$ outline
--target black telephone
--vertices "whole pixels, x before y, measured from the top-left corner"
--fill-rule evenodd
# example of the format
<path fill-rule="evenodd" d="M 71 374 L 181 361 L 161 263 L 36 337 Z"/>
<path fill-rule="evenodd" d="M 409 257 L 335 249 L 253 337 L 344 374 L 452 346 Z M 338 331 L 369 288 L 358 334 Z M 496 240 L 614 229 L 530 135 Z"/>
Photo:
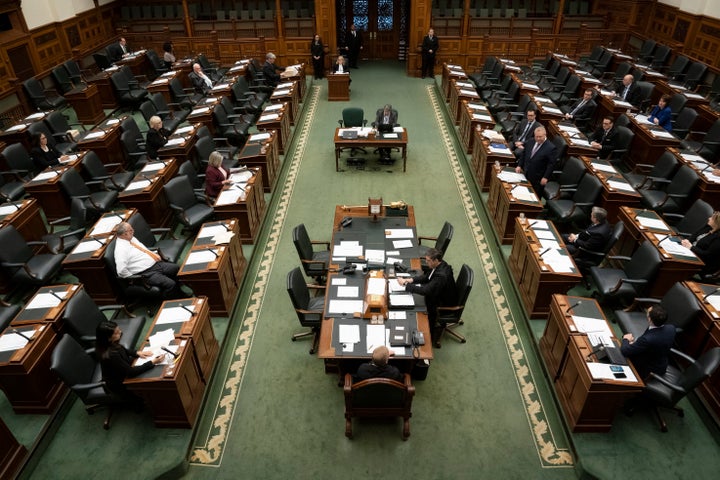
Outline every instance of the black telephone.
<path fill-rule="evenodd" d="M 413 346 L 421 346 L 425 344 L 425 340 L 423 332 L 417 330 L 413 330 L 412 333 L 412 342 Z"/>

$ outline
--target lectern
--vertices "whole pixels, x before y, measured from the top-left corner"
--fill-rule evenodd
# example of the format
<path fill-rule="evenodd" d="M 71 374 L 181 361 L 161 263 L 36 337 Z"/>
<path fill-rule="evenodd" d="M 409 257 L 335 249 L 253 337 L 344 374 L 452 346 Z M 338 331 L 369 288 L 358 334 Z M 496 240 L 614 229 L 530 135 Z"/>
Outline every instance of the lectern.
<path fill-rule="evenodd" d="M 349 101 L 349 89 L 350 77 L 348 73 L 340 73 L 338 74 L 330 74 L 327 76 L 328 82 L 328 101 Z"/>

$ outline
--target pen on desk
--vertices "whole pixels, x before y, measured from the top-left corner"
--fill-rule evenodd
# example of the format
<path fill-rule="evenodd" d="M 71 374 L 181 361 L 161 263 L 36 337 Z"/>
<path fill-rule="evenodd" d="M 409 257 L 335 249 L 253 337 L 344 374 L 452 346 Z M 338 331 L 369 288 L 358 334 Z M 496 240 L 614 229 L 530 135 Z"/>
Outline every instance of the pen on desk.
<path fill-rule="evenodd" d="M 243 192 L 245 192 L 245 190 L 239 183 L 235 183 L 234 182 L 233 187 L 240 189 Z"/>

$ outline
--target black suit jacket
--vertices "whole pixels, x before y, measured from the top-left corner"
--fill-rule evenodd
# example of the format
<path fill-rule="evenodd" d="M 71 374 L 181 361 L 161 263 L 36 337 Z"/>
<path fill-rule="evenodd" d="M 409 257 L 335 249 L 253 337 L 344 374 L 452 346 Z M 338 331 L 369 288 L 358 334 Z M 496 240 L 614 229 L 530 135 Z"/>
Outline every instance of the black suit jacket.
<path fill-rule="evenodd" d="M 615 128 L 611 128 L 607 135 L 604 135 L 604 129 L 601 127 L 596 130 L 591 137 L 590 140 L 601 144 L 601 148 L 598 154 L 599 158 L 605 159 L 616 149 L 617 137 L 617 132 Z"/>
<path fill-rule="evenodd" d="M 189 73 L 189 77 L 194 88 L 196 92 L 201 94 L 206 95 L 211 89 L 204 80 L 203 78 L 198 75 L 194 71 Z"/>
<path fill-rule="evenodd" d="M 109 60 L 114 63 L 123 58 L 123 51 L 121 45 L 120 47 L 119 41 L 108 46 L 106 50 L 107 50 Z M 129 49 L 126 44 L 126 49 L 129 53 Z"/>
<path fill-rule="evenodd" d="M 167 143 L 167 137 L 169 136 L 169 132 L 162 127 L 159 131 L 152 128 L 147 130 L 146 143 L 146 150 L 148 158 L 152 159 L 156 159 L 158 150 Z"/>
<path fill-rule="evenodd" d="M 592 99 L 587 102 L 578 110 L 574 113 L 573 118 L 574 121 L 583 120 L 589 120 L 594 113 L 597 106 L 595 102 Z M 583 99 L 580 98 L 570 107 L 567 113 L 571 113 L 582 103 Z"/>
<path fill-rule="evenodd" d="M 556 146 L 549 140 L 544 141 L 533 157 L 532 152 L 535 145 L 535 141 L 532 137 L 525 145 L 523 154 L 519 160 L 519 164 L 528 180 L 531 183 L 538 194 L 542 194 L 542 189 L 539 184 L 542 178 L 550 179 L 557 160 L 558 154 Z"/>
<path fill-rule="evenodd" d="M 427 34 L 423 39 L 421 48 L 423 55 L 432 55 L 434 56 L 437 52 L 439 48 L 439 41 L 437 36 L 433 36 L 431 40 Z M 432 53 L 429 51 L 432 50 Z"/>
<path fill-rule="evenodd" d="M 283 68 L 272 63 L 266 61 L 263 65 L 262 71 L 265 81 L 265 85 L 273 88 L 279 84 L 281 79 L 280 75 L 276 72 L 285 70 Z"/>
<path fill-rule="evenodd" d="M 637 85 L 637 83 L 633 81 L 629 87 L 630 87 L 625 97 L 625 101 L 636 107 L 644 100 L 641 96 L 641 92 Z M 625 86 L 621 84 L 620 88 L 617 92 L 618 97 L 622 98 Z"/>
<path fill-rule="evenodd" d="M 357 35 L 353 36 L 352 31 L 348 30 L 346 37 L 346 45 L 347 49 L 351 52 L 358 53 L 363 44 L 362 33 L 358 30 L 355 31 Z"/>
<path fill-rule="evenodd" d="M 688 239 L 694 244 L 691 250 L 705 263 L 705 267 L 701 270 L 700 274 L 711 274 L 720 270 L 720 230 L 710 234 L 710 227 L 706 225 Z M 708 234 L 697 240 L 699 235 Z"/>
<path fill-rule="evenodd" d="M 521 137 L 526 128 L 528 124 L 527 118 L 525 118 L 517 125 L 514 131 L 512 140 L 513 144 L 518 141 L 526 142 L 534 137 L 534 129 L 542 125 L 537 121 L 538 120 L 533 121 L 529 130 L 524 138 Z"/>
<path fill-rule="evenodd" d="M 606 222 L 598 224 L 593 224 L 583 231 L 579 233 L 573 245 L 578 248 L 582 247 L 587 250 L 598 252 L 604 249 L 611 235 L 611 226 Z M 579 251 L 578 256 L 593 259 L 595 259 L 589 255 L 584 255 L 582 251 Z"/>
<path fill-rule="evenodd" d="M 632 362 L 638 372 L 639 376 L 644 379 L 652 372 L 658 375 L 663 375 L 667 369 L 669 352 L 674 342 L 676 330 L 674 325 L 670 324 L 665 325 L 647 330 L 631 344 L 626 338 L 622 340 L 621 350 L 622 354 Z"/>
<path fill-rule="evenodd" d="M 132 365 L 134 359 L 138 357 L 137 353 L 129 351 L 124 347 L 118 344 L 113 346 L 109 349 L 101 360 L 101 364 L 102 374 L 109 390 L 114 393 L 124 396 L 130 395 L 123 383 L 124 379 L 134 377 L 144 372 L 152 369 L 154 365 L 150 360 L 135 366 Z"/>
<path fill-rule="evenodd" d="M 372 363 L 366 363 L 360 365 L 357 372 L 354 376 L 354 381 L 359 381 L 372 378 L 386 378 L 402 382 L 403 380 L 403 375 L 398 368 L 392 365 L 388 364 L 384 366 L 377 366 Z"/>
<path fill-rule="evenodd" d="M 384 108 L 382 108 L 377 110 L 376 114 L 375 125 L 385 124 L 384 119 Z M 398 115 L 396 110 L 392 109 L 389 115 L 389 120 L 388 124 L 395 126 L 397 123 L 397 119 Z"/>
<path fill-rule="evenodd" d="M 435 320 L 437 316 L 436 308 L 439 306 L 451 306 L 455 304 L 457 300 L 457 295 L 452 267 L 443 260 L 435 270 L 429 274 L 425 274 L 413 277 L 413 283 L 408 284 L 404 287 L 407 292 L 416 293 L 424 296 L 429 317 L 431 321 Z"/>

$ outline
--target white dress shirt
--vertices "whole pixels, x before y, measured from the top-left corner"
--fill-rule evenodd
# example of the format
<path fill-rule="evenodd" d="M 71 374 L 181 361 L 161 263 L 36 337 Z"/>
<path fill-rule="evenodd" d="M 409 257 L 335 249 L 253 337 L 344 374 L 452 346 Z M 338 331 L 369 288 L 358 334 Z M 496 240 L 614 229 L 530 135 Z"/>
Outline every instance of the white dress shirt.
<path fill-rule="evenodd" d="M 134 236 L 130 241 L 121 238 L 117 238 L 114 255 L 118 277 L 124 278 L 141 273 L 155 264 L 155 260 L 148 254 L 130 244 L 131 242 L 142 246 L 142 248 L 147 249 Z"/>

